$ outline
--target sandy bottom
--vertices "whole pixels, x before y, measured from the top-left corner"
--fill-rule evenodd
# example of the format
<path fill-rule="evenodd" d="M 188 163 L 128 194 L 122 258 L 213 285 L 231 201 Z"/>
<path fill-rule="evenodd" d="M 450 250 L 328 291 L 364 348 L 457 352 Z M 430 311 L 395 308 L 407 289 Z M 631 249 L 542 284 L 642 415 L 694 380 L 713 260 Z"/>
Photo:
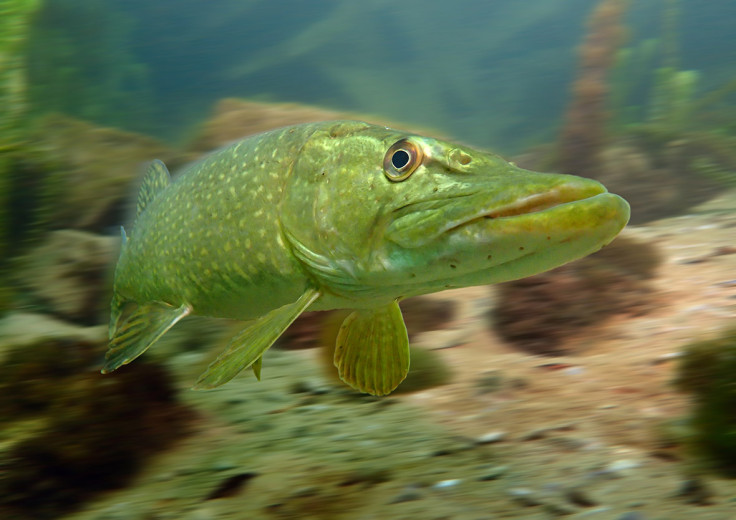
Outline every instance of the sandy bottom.
<path fill-rule="evenodd" d="M 555 358 L 532 356 L 515 351 L 496 336 L 481 316 L 494 301 L 489 287 L 444 292 L 433 297 L 458 301 L 462 310 L 452 328 L 465 331 L 463 344 L 437 351 L 454 372 L 453 383 L 421 392 L 381 399 L 361 398 L 329 385 L 314 366 L 315 352 L 287 352 L 265 362 L 262 383 L 244 377 L 214 393 L 182 393 L 197 412 L 193 434 L 153 461 L 126 489 L 108 493 L 69 518 L 86 519 L 240 518 L 429 519 L 561 518 L 604 520 L 698 519 L 727 520 L 736 518 L 736 481 L 708 474 L 694 479 L 682 452 L 663 443 L 662 429 L 688 414 L 689 396 L 678 393 L 672 385 L 678 353 L 686 343 L 716 335 L 720 329 L 736 324 L 736 254 L 719 254 L 736 245 L 736 194 L 729 193 L 688 215 L 626 230 L 634 239 L 657 243 L 665 260 L 654 283 L 654 310 L 639 317 L 615 317 L 584 332 L 567 347 L 577 354 Z"/>

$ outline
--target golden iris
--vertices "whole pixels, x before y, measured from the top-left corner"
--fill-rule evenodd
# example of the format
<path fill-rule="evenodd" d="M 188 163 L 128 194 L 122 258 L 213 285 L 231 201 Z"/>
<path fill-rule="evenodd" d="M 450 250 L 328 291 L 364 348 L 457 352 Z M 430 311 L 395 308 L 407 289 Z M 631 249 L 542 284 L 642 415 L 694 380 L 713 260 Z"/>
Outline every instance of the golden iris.
<path fill-rule="evenodd" d="M 423 157 L 422 149 L 415 143 L 408 139 L 404 138 L 393 144 L 388 150 L 385 156 L 383 165 L 385 174 L 388 179 L 395 182 L 402 181 L 408 178 L 418 167 L 422 163 Z"/>

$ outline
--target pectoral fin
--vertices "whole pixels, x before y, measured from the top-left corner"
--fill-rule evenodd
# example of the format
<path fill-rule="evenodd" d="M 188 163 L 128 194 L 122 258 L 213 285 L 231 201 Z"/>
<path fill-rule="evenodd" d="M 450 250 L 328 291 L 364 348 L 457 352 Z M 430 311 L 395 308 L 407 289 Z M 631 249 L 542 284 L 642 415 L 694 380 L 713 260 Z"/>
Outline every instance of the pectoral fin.
<path fill-rule="evenodd" d="M 334 362 L 343 381 L 357 390 L 374 395 L 386 395 L 393 391 L 405 378 L 409 370 L 409 345 L 407 332 L 400 309 L 397 302 L 375 310 L 355 310 L 344 320 L 337 337 Z"/>
<path fill-rule="evenodd" d="M 251 368 L 257 380 L 260 381 L 261 377 L 262 360 L 262 356 L 261 355 L 251 366 Z"/>
<path fill-rule="evenodd" d="M 309 289 L 295 302 L 276 309 L 258 319 L 233 338 L 226 349 L 208 368 L 200 377 L 193 388 L 197 390 L 214 388 L 227 382 L 244 369 L 252 366 L 256 377 L 260 378 L 261 356 L 303 311 L 320 296 L 316 289 Z"/>
<path fill-rule="evenodd" d="M 184 304 L 179 307 L 175 307 L 162 302 L 149 302 L 138 306 L 118 327 L 119 315 L 113 312 L 114 322 L 111 327 L 112 332 L 108 350 L 105 357 L 102 373 L 109 373 L 123 365 L 131 362 L 143 353 L 181 319 L 190 313 L 192 309 L 188 304 Z"/>

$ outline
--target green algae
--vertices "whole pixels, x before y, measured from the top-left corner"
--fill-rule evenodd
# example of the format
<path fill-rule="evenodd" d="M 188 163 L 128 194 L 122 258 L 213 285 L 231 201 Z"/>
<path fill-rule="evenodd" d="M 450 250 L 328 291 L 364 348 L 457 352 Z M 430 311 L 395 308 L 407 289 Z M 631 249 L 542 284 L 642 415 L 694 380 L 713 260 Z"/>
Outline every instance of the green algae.
<path fill-rule="evenodd" d="M 186 432 L 187 412 L 179 403 L 167 372 L 157 365 L 142 364 L 113 378 L 103 379 L 98 372 L 97 365 L 100 343 L 69 339 L 41 339 L 29 344 L 3 346 L 3 361 L 0 367 L 0 456 L 0 518 L 57 518 L 64 512 L 75 509 L 99 492 L 125 485 L 151 454 L 159 451 Z"/>
<path fill-rule="evenodd" d="M 703 465 L 717 470 L 732 477 L 736 477 L 736 401 L 736 328 L 731 328 L 714 339 L 696 342 L 685 347 L 675 383 L 679 389 L 692 395 L 693 401 L 693 409 L 689 421 L 689 434 L 688 439 L 693 452 L 700 458 Z"/>
<path fill-rule="evenodd" d="M 27 111 L 27 71 L 25 57 L 25 52 L 28 41 L 30 22 L 40 4 L 40 0 L 7 0 L 0 4 L 0 315 L 11 306 L 13 292 L 7 284 L 7 262 L 10 241 L 9 226 L 10 177 L 14 162 L 13 156 L 24 140 L 24 118 Z"/>

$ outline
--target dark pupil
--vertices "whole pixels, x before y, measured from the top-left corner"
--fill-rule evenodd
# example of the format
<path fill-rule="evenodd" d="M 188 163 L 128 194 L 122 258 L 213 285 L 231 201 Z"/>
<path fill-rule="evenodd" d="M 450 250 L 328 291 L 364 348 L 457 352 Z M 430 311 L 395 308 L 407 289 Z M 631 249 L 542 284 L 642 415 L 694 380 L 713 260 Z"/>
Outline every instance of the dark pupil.
<path fill-rule="evenodd" d="M 392 156 L 391 160 L 392 164 L 397 170 L 401 170 L 403 168 L 408 164 L 410 160 L 410 156 L 408 152 L 402 149 L 396 151 Z"/>

